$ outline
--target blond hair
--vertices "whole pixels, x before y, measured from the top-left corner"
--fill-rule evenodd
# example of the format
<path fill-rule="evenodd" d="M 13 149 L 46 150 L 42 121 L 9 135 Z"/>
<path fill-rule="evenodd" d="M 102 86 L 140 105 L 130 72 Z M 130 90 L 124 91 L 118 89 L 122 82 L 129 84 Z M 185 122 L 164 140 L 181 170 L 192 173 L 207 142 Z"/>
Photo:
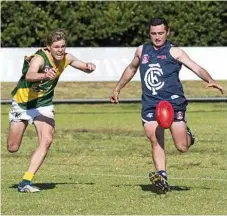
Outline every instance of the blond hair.
<path fill-rule="evenodd" d="M 48 33 L 48 34 L 46 38 L 46 44 L 47 46 L 51 46 L 54 42 L 61 40 L 65 40 L 66 42 L 66 34 L 64 30 L 62 29 L 57 29 L 55 30 L 54 30 Z"/>

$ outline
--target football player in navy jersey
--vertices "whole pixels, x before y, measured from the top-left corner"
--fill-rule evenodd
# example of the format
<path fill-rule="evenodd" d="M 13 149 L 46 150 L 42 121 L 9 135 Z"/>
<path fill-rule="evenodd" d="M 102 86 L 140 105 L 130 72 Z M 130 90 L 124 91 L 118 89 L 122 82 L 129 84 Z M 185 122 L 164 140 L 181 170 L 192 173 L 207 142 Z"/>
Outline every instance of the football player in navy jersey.
<path fill-rule="evenodd" d="M 185 114 L 187 105 L 187 101 L 184 95 L 183 88 L 179 78 L 179 73 L 183 64 L 203 80 L 208 83 L 206 87 L 212 87 L 217 89 L 223 94 L 224 90 L 222 86 L 217 83 L 206 70 L 193 61 L 184 51 L 167 41 L 167 37 L 169 34 L 169 27 L 167 21 L 163 18 L 153 18 L 149 25 L 149 33 L 151 42 L 139 46 L 136 50 L 134 57 L 130 63 L 125 69 L 120 79 L 117 83 L 110 98 L 112 103 L 119 103 L 119 95 L 121 90 L 133 77 L 139 67 L 142 87 L 142 109 L 141 113 L 144 130 L 147 137 L 150 141 L 152 145 L 152 157 L 156 171 L 149 173 L 149 177 L 152 183 L 159 189 L 165 192 L 168 191 L 169 187 L 167 182 L 166 163 L 166 155 L 164 145 L 164 129 L 158 126 L 158 124 L 155 118 L 155 109 L 158 103 L 162 100 L 167 100 L 172 104 L 174 111 L 174 121 L 169 129 L 172 135 L 173 140 L 176 147 L 180 152 L 186 152 L 190 146 L 194 144 L 195 139 L 190 130 L 186 125 Z"/>

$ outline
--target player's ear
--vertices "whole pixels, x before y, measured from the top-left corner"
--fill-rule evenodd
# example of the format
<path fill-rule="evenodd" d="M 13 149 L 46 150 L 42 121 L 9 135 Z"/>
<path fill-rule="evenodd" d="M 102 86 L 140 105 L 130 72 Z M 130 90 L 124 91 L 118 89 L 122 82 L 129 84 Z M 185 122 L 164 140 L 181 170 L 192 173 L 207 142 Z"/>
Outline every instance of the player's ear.
<path fill-rule="evenodd" d="M 170 33 L 170 28 L 168 28 L 167 33 L 167 37 Z"/>

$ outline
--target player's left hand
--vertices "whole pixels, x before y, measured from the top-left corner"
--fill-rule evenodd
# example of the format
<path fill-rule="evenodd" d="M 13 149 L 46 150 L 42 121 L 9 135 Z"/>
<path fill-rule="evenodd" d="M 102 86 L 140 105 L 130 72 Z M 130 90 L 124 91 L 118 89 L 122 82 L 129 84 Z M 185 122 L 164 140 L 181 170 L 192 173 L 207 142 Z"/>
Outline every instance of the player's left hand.
<path fill-rule="evenodd" d="M 111 103 L 118 104 L 119 102 L 119 92 L 117 91 L 113 91 L 112 97 L 111 95 L 110 98 Z"/>
<path fill-rule="evenodd" d="M 96 65 L 92 63 L 88 62 L 90 63 L 86 63 L 86 72 L 90 73 L 94 71 L 96 69 Z"/>
<path fill-rule="evenodd" d="M 224 88 L 222 86 L 215 82 L 213 82 L 209 83 L 206 87 L 206 88 L 211 87 L 218 89 L 222 94 L 225 92 Z"/>

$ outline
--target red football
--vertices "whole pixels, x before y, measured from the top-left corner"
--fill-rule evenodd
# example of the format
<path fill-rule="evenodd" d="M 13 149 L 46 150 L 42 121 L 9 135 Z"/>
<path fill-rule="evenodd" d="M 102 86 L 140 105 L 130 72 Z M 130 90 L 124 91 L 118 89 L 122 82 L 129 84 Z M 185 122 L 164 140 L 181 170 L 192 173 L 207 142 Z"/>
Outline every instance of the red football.
<path fill-rule="evenodd" d="M 164 101 L 160 101 L 156 108 L 156 120 L 161 127 L 165 129 L 169 128 L 171 125 L 173 121 L 174 117 L 174 111 L 172 106 L 168 101 L 162 100 Z"/>

